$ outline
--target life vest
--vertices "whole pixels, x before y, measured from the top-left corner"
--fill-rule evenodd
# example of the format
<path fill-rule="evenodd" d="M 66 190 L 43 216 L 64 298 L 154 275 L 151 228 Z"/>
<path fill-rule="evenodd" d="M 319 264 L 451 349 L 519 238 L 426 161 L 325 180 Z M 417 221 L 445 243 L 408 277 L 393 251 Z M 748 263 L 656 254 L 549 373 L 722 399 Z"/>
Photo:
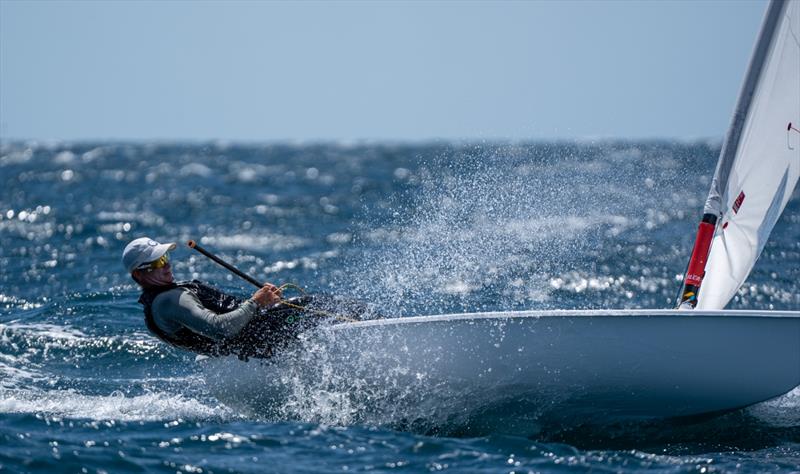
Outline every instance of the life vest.
<path fill-rule="evenodd" d="M 190 282 L 173 283 L 168 285 L 144 289 L 138 301 L 144 307 L 145 323 L 150 332 L 162 340 L 170 344 L 196 353 L 213 356 L 229 355 L 233 352 L 228 341 L 218 341 L 193 331 L 183 326 L 177 331 L 171 334 L 160 328 L 155 322 L 152 310 L 152 305 L 157 296 L 164 292 L 179 288 L 187 289 L 196 295 L 204 307 L 217 313 L 225 313 L 235 309 L 242 303 L 239 299 L 224 293 L 217 289 L 195 280 Z"/>

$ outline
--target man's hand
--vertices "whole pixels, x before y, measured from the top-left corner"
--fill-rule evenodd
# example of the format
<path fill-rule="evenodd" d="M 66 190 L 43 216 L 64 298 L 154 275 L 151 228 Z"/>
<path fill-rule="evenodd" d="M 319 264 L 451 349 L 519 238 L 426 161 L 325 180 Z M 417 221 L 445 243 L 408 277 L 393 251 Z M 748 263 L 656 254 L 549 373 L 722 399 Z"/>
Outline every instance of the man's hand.
<path fill-rule="evenodd" d="M 281 290 L 274 285 L 267 283 L 253 294 L 252 299 L 261 307 L 270 306 L 280 301 L 282 294 Z"/>

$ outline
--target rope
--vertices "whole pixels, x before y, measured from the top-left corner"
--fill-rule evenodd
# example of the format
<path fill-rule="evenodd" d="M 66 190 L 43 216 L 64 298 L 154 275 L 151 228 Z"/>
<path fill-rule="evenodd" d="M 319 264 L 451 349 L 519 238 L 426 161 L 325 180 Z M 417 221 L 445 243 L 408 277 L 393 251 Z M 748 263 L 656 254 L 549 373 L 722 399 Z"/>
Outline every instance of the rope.
<path fill-rule="evenodd" d="M 325 317 L 331 317 L 341 321 L 352 322 L 357 322 L 357 319 L 352 318 L 321 310 L 311 309 L 298 305 L 289 302 L 285 299 L 281 299 L 278 303 L 291 308 L 298 309 Z M 292 288 L 297 290 L 301 295 L 305 295 L 307 293 L 299 286 L 292 283 L 286 283 L 278 287 L 278 288 L 282 293 L 285 288 Z"/>

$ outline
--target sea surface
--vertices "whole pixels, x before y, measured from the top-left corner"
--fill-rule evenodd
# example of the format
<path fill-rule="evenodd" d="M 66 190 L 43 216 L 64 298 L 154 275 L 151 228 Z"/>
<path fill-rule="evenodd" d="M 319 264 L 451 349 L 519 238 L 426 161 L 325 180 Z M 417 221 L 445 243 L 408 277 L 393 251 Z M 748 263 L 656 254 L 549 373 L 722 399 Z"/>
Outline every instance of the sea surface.
<path fill-rule="evenodd" d="M 21 142 L 0 144 L 0 472 L 187 472 L 577 472 L 800 472 L 800 388 L 778 399 L 716 418 L 691 423 L 598 431 L 553 427 L 526 435 L 449 430 L 445 420 L 408 426 L 392 415 L 358 418 L 344 401 L 360 389 L 358 379 L 334 394 L 305 387 L 305 399 L 269 414 L 239 409 L 218 399 L 193 355 L 164 345 L 145 331 L 137 288 L 119 262 L 126 242 L 141 236 L 179 243 L 171 258 L 178 279 L 201 279 L 246 297 L 253 291 L 247 284 L 183 245 L 192 238 L 256 278 L 364 300 L 389 317 L 532 309 L 670 308 L 675 299 L 719 150 L 717 142 L 586 142 L 546 143 L 277 143 L 273 144 L 197 143 L 95 143 Z M 738 309 L 800 310 L 800 198 L 796 190 L 750 278 L 728 307 Z"/>

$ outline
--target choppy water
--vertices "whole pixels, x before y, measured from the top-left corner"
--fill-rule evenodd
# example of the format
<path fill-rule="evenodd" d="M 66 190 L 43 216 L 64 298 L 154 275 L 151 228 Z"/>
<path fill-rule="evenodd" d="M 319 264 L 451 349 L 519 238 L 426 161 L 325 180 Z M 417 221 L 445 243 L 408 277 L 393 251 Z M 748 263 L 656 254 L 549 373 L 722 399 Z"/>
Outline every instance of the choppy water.
<path fill-rule="evenodd" d="M 359 423 L 346 402 L 352 393 L 320 393 L 312 385 L 299 391 L 308 397 L 272 414 L 247 412 L 219 401 L 189 354 L 166 347 L 145 332 L 137 292 L 118 261 L 126 242 L 141 235 L 180 242 L 195 238 L 256 277 L 368 300 L 393 317 L 467 311 L 567 308 L 666 308 L 674 300 L 718 152 L 716 144 L 630 143 L 535 144 L 303 144 L 237 145 L 16 143 L 0 145 L 0 471 L 129 472 L 245 472 L 438 471 L 503 472 L 603 470 L 629 472 L 800 471 L 800 392 L 716 419 L 687 424 L 620 427 L 602 433 L 563 428 L 522 437 L 495 432 L 459 434 L 443 426 L 403 426 L 390 414 Z M 729 307 L 800 310 L 800 200 L 796 191 L 750 279 Z M 215 265 L 183 248 L 173 254 L 177 277 L 203 279 L 244 295 L 251 290 Z"/>

